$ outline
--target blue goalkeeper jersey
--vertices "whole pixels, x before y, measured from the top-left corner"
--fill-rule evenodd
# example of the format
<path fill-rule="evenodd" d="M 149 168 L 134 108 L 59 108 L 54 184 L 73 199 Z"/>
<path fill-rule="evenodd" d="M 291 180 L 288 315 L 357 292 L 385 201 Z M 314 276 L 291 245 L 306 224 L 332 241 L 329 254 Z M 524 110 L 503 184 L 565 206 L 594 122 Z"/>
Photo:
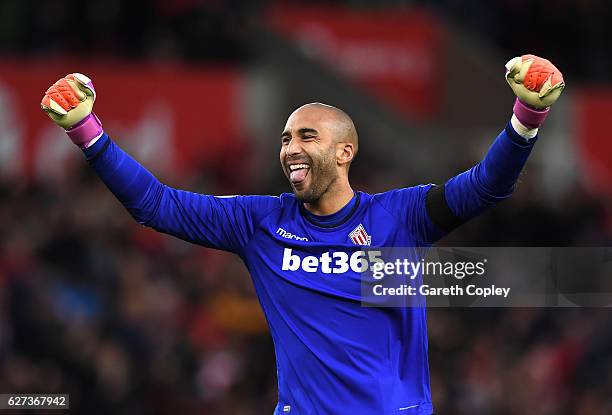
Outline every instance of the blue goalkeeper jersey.
<path fill-rule="evenodd" d="M 328 217 L 317 217 L 304 210 L 294 195 L 213 197 L 173 191 L 161 199 L 160 209 L 165 210 L 178 201 L 183 210 L 180 219 L 162 216 L 147 224 L 157 229 L 172 230 L 175 223 L 183 223 L 193 229 L 179 229 L 176 235 L 182 238 L 198 230 L 196 238 L 187 238 L 205 246 L 223 249 L 239 254 L 249 270 L 274 341 L 277 367 L 279 400 L 275 414 L 350 414 L 355 415 L 428 414 L 432 412 L 427 359 L 426 317 L 424 308 L 378 308 L 361 306 L 361 277 L 349 259 L 364 246 L 422 246 L 442 235 L 429 219 L 425 207 L 425 196 L 430 186 L 419 186 L 373 195 L 357 192 L 352 201 L 340 211 Z"/>
<path fill-rule="evenodd" d="M 427 358 L 427 334 L 425 309 L 421 307 L 383 308 L 361 306 L 361 276 L 350 263 L 354 253 L 368 247 L 427 247 L 445 234 L 442 228 L 431 220 L 425 200 L 432 185 L 415 186 L 376 194 L 356 192 L 352 200 L 337 213 L 326 217 L 316 216 L 306 211 L 293 194 L 274 196 L 211 196 L 174 189 L 164 185 L 104 135 L 94 146 L 85 150 L 89 162 L 110 189 L 140 223 L 204 246 L 234 252 L 242 258 L 250 273 L 274 341 L 278 376 L 278 403 L 274 414 L 307 415 L 346 414 L 355 415 L 429 415 L 433 412 Z M 535 140 L 527 144 L 509 125 L 495 141 L 485 158 L 473 168 L 452 178 L 444 185 L 446 205 L 453 216 L 463 221 L 510 195 Z"/>
<path fill-rule="evenodd" d="M 425 207 L 425 195 L 430 186 L 419 186 L 374 195 L 358 192 L 350 203 L 338 213 L 324 218 L 317 218 L 304 210 L 293 194 L 284 194 L 279 197 L 247 197 L 221 198 L 218 202 L 229 215 L 225 222 L 232 225 L 217 228 L 216 233 L 229 239 L 213 241 L 239 253 L 250 271 L 260 302 L 268 321 L 275 346 L 279 387 L 279 401 L 275 414 L 430 414 L 432 410 L 427 359 L 426 317 L 424 308 L 378 308 L 361 306 L 360 270 L 351 263 L 351 257 L 365 246 L 414 246 L 426 244 L 440 236 L 440 232 L 429 220 Z"/>

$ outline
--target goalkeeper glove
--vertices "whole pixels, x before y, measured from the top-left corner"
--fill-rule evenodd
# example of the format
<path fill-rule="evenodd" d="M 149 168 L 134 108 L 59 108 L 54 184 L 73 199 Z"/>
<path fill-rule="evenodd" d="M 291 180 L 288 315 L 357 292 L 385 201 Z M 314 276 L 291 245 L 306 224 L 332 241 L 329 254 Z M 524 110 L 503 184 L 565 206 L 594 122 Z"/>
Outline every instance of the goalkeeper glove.
<path fill-rule="evenodd" d="M 78 73 L 68 75 L 54 83 L 46 92 L 41 102 L 41 107 L 56 124 L 64 129 L 73 142 L 81 148 L 85 148 L 91 145 L 103 134 L 102 123 L 92 111 L 96 96 L 92 81 L 85 75 Z"/>
<path fill-rule="evenodd" d="M 529 54 L 511 59 L 506 65 L 506 80 L 517 97 L 513 110 L 518 121 L 529 130 L 536 129 L 543 123 L 549 111 L 549 107 L 558 99 L 565 85 L 561 72 L 549 61 L 534 55 Z"/>

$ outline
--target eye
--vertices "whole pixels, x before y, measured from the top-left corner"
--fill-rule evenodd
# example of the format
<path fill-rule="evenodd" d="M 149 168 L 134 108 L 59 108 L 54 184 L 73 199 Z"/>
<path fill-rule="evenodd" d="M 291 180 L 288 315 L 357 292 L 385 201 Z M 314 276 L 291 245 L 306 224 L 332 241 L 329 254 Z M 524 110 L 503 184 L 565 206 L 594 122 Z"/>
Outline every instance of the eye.
<path fill-rule="evenodd" d="M 281 143 L 284 145 L 289 143 L 290 139 L 290 137 L 286 136 L 285 136 L 281 138 Z"/>

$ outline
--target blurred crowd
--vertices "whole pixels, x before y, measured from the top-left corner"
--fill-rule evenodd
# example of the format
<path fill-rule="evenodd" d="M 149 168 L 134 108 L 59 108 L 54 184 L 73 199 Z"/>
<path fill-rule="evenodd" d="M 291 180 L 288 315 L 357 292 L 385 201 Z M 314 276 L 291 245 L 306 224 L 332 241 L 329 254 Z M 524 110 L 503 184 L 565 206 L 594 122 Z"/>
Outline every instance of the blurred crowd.
<path fill-rule="evenodd" d="M 259 2 L 244 2 L 233 0 L 208 1 L 190 0 L 163 1 L 129 0 L 82 1 L 76 0 L 42 1 L 22 0 L 5 0 L 0 3 L 0 53 L 22 56 L 42 56 L 69 55 L 81 57 L 118 57 L 130 59 L 160 59 L 177 58 L 223 62 L 240 62 L 248 59 L 252 51 L 248 46 L 254 32 L 254 18 L 257 14 Z"/>
<path fill-rule="evenodd" d="M 275 396 L 274 355 L 266 324 L 243 266 L 234 256 L 192 246 L 137 225 L 101 183 L 86 169 L 83 174 L 70 178 L 64 183 L 44 184 L 2 183 L 0 258 L 0 391 L 25 392 L 69 393 L 75 413 L 104 414 L 203 414 L 252 414 L 271 413 Z"/>
<path fill-rule="evenodd" d="M 341 1 L 319 0 L 314 1 L 294 0 L 289 1 L 185 0 L 166 1 L 124 0 L 87 1 L 69 0 L 43 1 L 21 0 L 3 0 L 0 4 L 0 54 L 51 56 L 59 53 L 85 57 L 98 56 L 120 56 L 124 58 L 179 58 L 220 62 L 245 62 L 254 55 L 253 42 L 262 28 L 266 7 L 276 4 L 339 5 L 363 9 L 382 7 L 426 7 L 438 11 L 440 16 L 480 39 L 485 44 L 503 49 L 504 56 L 514 56 L 529 52 L 546 56 L 563 68 L 568 79 L 587 81 L 609 82 L 612 71 L 612 56 L 609 52 L 608 39 L 612 38 L 611 27 L 608 23 L 612 18 L 612 7 L 609 2 L 594 0 L 509 0 L 495 1 L 479 0 L 466 2 L 455 0 L 389 0 L 373 2 L 364 0 L 347 0 Z"/>
<path fill-rule="evenodd" d="M 514 56 L 530 53 L 546 57 L 563 69 L 566 80 L 579 81 L 590 83 L 605 82 L 610 84 L 612 69 L 612 55 L 609 49 L 609 40 L 612 36 L 612 28 L 608 23 L 612 17 L 612 4 L 606 1 L 594 0 L 505 0 L 493 1 L 481 0 L 466 2 L 458 0 L 425 0 L 410 3 L 430 5 L 438 9 L 440 13 L 469 33 L 481 43 L 491 47 L 499 48 L 508 56 Z"/>
<path fill-rule="evenodd" d="M 451 309 L 429 311 L 430 363 L 434 404 L 439 414 L 482 414 L 511 415 L 529 414 L 558 415 L 604 415 L 612 412 L 612 383 L 610 379 L 612 356 L 610 349 L 612 334 L 609 311 L 590 309 Z"/>

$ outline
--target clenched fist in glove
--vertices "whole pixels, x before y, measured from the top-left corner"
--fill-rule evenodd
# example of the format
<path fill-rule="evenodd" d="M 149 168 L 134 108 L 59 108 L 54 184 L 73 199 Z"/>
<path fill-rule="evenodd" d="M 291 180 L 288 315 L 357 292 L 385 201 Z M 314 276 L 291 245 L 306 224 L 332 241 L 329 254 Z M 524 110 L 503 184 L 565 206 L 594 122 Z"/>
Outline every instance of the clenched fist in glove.
<path fill-rule="evenodd" d="M 68 135 L 75 144 L 82 148 L 86 148 L 102 135 L 103 131 L 101 122 L 92 111 L 96 96 L 92 81 L 85 75 L 78 73 L 74 73 L 57 80 L 46 92 L 41 103 L 41 107 L 56 124 L 65 129 Z"/>
<path fill-rule="evenodd" d="M 510 60 L 506 65 L 506 80 L 517 97 L 514 107 L 514 114 L 520 123 L 529 130 L 536 129 L 544 122 L 550 107 L 559 97 L 565 85 L 561 72 L 549 61 L 531 54 L 527 54 Z"/>

